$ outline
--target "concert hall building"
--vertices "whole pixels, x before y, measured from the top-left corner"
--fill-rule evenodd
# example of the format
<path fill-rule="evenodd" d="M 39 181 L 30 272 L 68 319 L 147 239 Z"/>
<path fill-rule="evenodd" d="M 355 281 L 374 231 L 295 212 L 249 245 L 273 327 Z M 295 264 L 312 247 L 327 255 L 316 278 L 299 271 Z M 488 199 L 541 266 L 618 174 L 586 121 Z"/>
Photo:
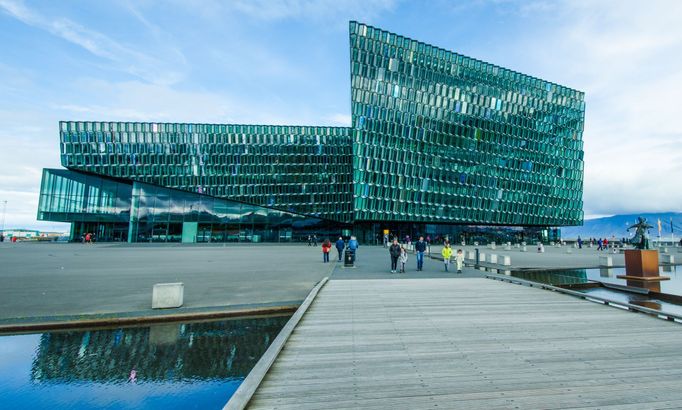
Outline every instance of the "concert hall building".
<path fill-rule="evenodd" d="M 401 238 L 420 235 L 457 240 L 554 240 L 560 235 L 559 226 L 582 225 L 584 93 L 360 23 L 350 22 L 351 127 L 129 122 L 92 122 L 64 121 L 59 124 L 62 169 L 44 169 L 37 219 L 70 223 L 73 240 L 90 231 L 100 240 L 139 242 L 291 242 L 314 234 L 321 238 L 355 234 L 362 243 L 374 243 L 387 231 Z"/>

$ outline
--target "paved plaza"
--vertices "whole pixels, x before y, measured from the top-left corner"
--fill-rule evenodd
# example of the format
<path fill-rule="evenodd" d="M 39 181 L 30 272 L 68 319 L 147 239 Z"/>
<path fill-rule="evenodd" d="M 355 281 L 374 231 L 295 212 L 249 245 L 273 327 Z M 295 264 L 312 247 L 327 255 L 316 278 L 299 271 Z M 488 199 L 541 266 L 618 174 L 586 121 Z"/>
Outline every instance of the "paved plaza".
<path fill-rule="evenodd" d="M 165 310 L 164 314 L 219 308 L 224 310 L 264 306 L 298 305 L 316 283 L 327 276 L 337 279 L 350 279 L 479 277 L 483 272 L 467 267 L 462 275 L 444 271 L 442 261 L 426 258 L 424 271 L 416 273 L 416 256 L 410 253 L 406 274 L 390 274 L 388 249 L 378 246 L 360 246 L 355 268 L 344 268 L 342 263 L 336 262 L 336 249 L 332 250 L 331 264 L 323 264 L 320 247 L 309 247 L 304 244 L 207 244 L 203 245 L 141 244 L 118 244 L 104 243 L 91 245 L 58 243 L 1 243 L 0 248 L 0 321 L 32 321 L 79 315 L 151 314 L 151 291 L 155 283 L 183 282 L 185 287 L 184 307 L 177 309 Z M 511 255 L 513 268 L 559 268 L 596 267 L 600 256 L 606 254 L 593 248 L 572 249 L 573 254 L 566 254 L 566 248 L 546 247 L 546 252 L 540 255 L 529 246 L 529 252 L 524 253 L 515 248 L 508 252 L 498 248 L 494 251 L 481 246 L 481 252 Z M 623 255 L 610 253 L 616 266 L 623 264 Z M 433 256 L 440 255 L 440 246 L 432 246 Z"/>

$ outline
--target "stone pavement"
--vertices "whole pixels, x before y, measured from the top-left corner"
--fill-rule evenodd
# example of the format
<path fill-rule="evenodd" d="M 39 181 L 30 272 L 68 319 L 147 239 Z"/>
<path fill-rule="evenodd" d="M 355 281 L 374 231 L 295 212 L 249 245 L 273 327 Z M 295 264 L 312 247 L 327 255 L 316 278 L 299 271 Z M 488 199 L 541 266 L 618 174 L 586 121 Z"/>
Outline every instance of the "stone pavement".
<path fill-rule="evenodd" d="M 233 310 L 267 306 L 297 306 L 316 283 L 325 276 L 341 279 L 480 277 L 483 272 L 466 267 L 463 274 L 445 273 L 442 262 L 426 257 L 424 271 L 416 273 L 416 256 L 410 253 L 407 274 L 391 274 L 388 249 L 380 246 L 360 246 L 355 269 L 347 269 L 335 261 L 336 251 L 332 250 L 332 263 L 323 265 L 320 247 L 309 247 L 304 244 L 201 244 L 191 245 L 169 244 L 115 244 L 105 243 L 90 245 L 58 243 L 1 243 L 0 248 L 0 325 L 4 322 L 40 321 L 69 316 L 108 315 L 120 316 L 134 314 L 140 316 L 184 313 L 205 310 Z M 569 268 L 597 266 L 600 253 L 593 249 L 585 248 L 566 255 L 566 248 L 546 247 L 546 254 L 537 254 L 531 246 L 528 253 L 498 249 L 494 251 L 481 246 L 481 252 L 512 255 L 512 269 L 527 268 Z M 183 308 L 151 311 L 151 293 L 154 283 L 183 282 L 185 286 L 185 302 Z M 623 255 L 614 255 L 614 265 L 623 265 Z M 432 246 L 433 256 L 440 255 L 440 247 Z"/>
<path fill-rule="evenodd" d="M 117 244 L 15 243 L 1 243 L 0 248 L 0 320 L 23 318 L 27 321 L 69 315 L 124 314 L 132 312 L 144 314 L 160 313 L 151 309 L 151 294 L 154 283 L 171 282 L 184 282 L 184 308 L 160 311 L 166 313 L 193 312 L 200 308 L 288 305 L 298 305 L 319 280 L 329 275 L 334 264 L 322 264 L 321 249 L 299 245 L 216 245 L 190 246 L 175 245 L 157 246 Z"/>

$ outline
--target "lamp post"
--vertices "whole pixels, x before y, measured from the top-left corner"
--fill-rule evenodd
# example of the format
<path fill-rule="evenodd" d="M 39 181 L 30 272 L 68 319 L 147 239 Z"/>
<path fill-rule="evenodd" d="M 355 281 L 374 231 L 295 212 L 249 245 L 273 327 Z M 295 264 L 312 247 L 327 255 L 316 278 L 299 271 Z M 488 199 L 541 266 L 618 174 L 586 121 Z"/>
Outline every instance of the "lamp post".
<path fill-rule="evenodd" d="M 1 230 L 4 234 L 5 226 L 5 219 L 7 203 L 8 202 L 7 200 L 3 200 L 3 206 L 1 223 L 0 232 Z"/>

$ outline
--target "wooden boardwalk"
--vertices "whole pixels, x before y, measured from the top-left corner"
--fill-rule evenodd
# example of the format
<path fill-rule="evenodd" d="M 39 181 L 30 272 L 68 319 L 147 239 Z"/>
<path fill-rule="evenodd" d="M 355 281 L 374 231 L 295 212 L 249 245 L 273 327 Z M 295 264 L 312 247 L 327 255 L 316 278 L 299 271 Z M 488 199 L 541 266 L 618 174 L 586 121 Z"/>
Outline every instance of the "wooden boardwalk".
<path fill-rule="evenodd" d="M 389 409 L 460 408 L 464 409 L 593 408 L 649 409 L 682 407 L 682 325 L 590 302 L 557 293 L 480 278 L 466 279 L 334 280 L 328 282 L 296 328 L 251 400 L 248 408 L 287 409 Z"/>

